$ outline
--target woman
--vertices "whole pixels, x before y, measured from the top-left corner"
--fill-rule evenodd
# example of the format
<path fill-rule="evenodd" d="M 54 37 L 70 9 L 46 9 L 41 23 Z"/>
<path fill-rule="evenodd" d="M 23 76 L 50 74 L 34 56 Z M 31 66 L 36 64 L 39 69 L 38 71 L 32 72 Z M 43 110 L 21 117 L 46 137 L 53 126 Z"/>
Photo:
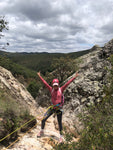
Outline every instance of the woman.
<path fill-rule="evenodd" d="M 75 76 L 72 78 L 65 84 L 61 87 L 59 87 L 59 80 L 57 79 L 53 79 L 52 84 L 52 88 L 41 76 L 39 71 L 38 73 L 37 73 L 41 80 L 45 85 L 47 87 L 51 94 L 51 97 L 52 107 L 49 107 L 49 108 L 45 114 L 44 113 L 44 118 L 42 119 L 41 126 L 41 130 L 37 136 L 37 137 L 41 137 L 44 133 L 44 129 L 46 120 L 54 113 L 58 114 L 57 115 L 57 118 L 58 122 L 60 135 L 59 142 L 59 143 L 63 142 L 62 133 L 62 104 L 63 106 L 62 101 L 62 96 L 63 96 L 62 94 L 63 92 L 70 83 L 78 76 L 78 72 L 76 72 Z"/>

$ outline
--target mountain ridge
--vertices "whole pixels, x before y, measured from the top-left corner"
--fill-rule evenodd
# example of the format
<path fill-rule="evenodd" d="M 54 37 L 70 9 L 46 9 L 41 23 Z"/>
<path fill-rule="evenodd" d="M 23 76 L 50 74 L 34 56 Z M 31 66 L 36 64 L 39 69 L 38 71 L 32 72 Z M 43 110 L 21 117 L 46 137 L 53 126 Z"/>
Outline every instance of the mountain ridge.
<path fill-rule="evenodd" d="M 12 60 L 13 62 L 28 68 L 34 71 L 38 71 L 40 70 L 45 76 L 46 72 L 52 72 L 53 70 L 53 68 L 51 66 L 53 60 L 57 58 L 57 59 L 61 57 L 65 57 L 63 58 L 70 57 L 71 59 L 75 59 L 92 51 L 93 51 L 95 46 L 94 46 L 90 49 L 76 52 L 64 53 L 55 53 L 41 52 L 43 53 L 36 52 L 36 53 L 34 52 L 30 53 L 26 52 L 20 53 L 12 53 L 1 51 L 0 50 L 0 55 L 1 55 Z"/>

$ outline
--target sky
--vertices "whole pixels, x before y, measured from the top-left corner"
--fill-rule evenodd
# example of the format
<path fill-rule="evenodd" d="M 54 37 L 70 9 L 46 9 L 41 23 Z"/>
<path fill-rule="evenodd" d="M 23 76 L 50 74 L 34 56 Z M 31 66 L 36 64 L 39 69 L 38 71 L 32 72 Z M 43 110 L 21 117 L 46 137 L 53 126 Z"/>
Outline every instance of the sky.
<path fill-rule="evenodd" d="M 66 53 L 79 51 L 88 49 L 96 45 L 102 46 L 106 43 L 113 38 L 113 0 L 0 0 L 0 16 L 5 16 L 5 20 L 8 21 L 8 26 L 9 30 L 3 30 L 4 37 L 0 38 L 0 43 L 1 47 L 5 48 L 7 52 L 33 52 Z M 10 43 L 8 47 L 6 43 Z"/>

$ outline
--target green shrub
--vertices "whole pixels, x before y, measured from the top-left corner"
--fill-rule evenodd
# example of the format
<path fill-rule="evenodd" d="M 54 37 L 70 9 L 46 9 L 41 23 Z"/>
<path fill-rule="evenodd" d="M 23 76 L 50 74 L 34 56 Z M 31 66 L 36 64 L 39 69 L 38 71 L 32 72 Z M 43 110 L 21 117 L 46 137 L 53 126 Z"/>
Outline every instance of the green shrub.
<path fill-rule="evenodd" d="M 27 89 L 31 94 L 34 98 L 36 98 L 40 87 L 40 84 L 38 82 L 34 81 L 32 81 L 27 88 Z"/>
<path fill-rule="evenodd" d="M 11 71 L 14 76 L 17 77 L 20 75 L 21 75 L 26 79 L 32 78 L 36 79 L 37 77 L 36 72 L 25 67 L 21 65 L 15 63 L 11 60 L 8 58 L 4 56 L 0 56 L 0 65 L 5 68 Z"/>

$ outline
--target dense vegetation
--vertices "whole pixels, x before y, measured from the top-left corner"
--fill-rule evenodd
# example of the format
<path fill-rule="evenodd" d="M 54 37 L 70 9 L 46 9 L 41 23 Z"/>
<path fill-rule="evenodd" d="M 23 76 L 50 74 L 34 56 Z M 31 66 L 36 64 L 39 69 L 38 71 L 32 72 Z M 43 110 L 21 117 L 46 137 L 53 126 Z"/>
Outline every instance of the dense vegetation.
<path fill-rule="evenodd" d="M 108 71 L 110 72 L 109 81 L 110 84 L 109 85 L 104 87 L 105 96 L 104 97 L 102 101 L 96 105 L 89 106 L 87 109 L 85 109 L 84 113 L 80 114 L 80 116 L 79 116 L 84 125 L 84 130 L 81 131 L 80 138 L 78 142 L 78 143 L 73 142 L 72 139 L 73 135 L 71 134 L 64 134 L 66 135 L 66 139 L 69 139 L 65 144 L 57 145 L 56 144 L 54 148 L 57 150 L 76 150 L 112 150 L 113 148 L 113 57 L 112 55 L 109 59 L 112 65 L 112 68 Z"/>
<path fill-rule="evenodd" d="M 21 76 L 22 75 L 25 79 L 30 78 L 36 78 L 36 72 L 29 69 L 21 65 L 19 65 L 15 63 L 11 60 L 3 56 L 0 56 L 0 65 L 5 68 L 11 71 L 14 76 L 17 77 L 20 75 Z"/>
<path fill-rule="evenodd" d="M 63 57 L 66 58 L 68 57 L 72 59 L 78 58 L 78 57 L 88 53 L 93 50 L 91 48 L 90 50 L 86 50 L 78 52 L 68 53 L 70 54 L 56 53 L 11 53 L 0 51 L 0 55 L 3 56 L 4 56 L 11 59 L 11 60 L 17 64 L 21 65 L 35 71 L 39 71 L 39 69 L 44 76 L 47 72 L 51 72 L 55 69 L 52 66 L 53 60 L 56 59 Z"/>

